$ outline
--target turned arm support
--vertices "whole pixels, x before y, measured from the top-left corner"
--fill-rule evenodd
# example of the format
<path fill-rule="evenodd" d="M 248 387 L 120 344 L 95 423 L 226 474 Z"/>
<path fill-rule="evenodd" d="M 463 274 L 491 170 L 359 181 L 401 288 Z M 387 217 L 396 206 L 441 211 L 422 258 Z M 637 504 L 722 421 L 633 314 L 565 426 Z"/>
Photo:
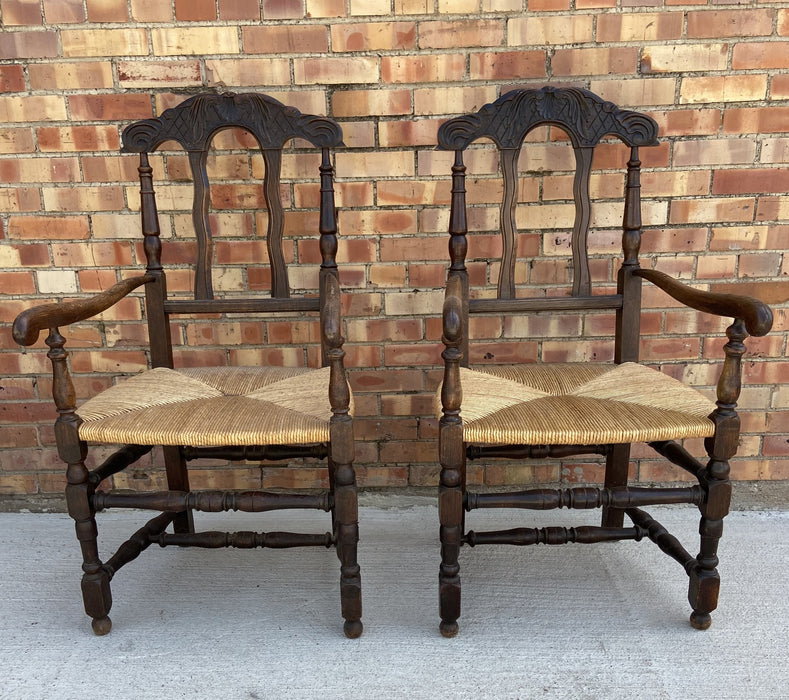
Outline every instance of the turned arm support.
<path fill-rule="evenodd" d="M 749 335 L 754 336 L 765 336 L 772 327 L 773 316 L 769 307 L 759 300 L 745 296 L 732 294 L 708 292 L 695 289 L 675 280 L 664 273 L 654 270 L 638 269 L 632 273 L 651 282 L 675 299 L 689 307 L 703 312 L 742 320 Z"/>
<path fill-rule="evenodd" d="M 460 366 L 463 359 L 464 333 L 465 335 L 463 305 L 463 285 L 461 277 L 457 275 L 450 275 L 447 284 L 442 314 L 443 318 L 443 335 L 442 340 L 446 348 L 442 354 L 445 364 L 441 396 L 444 415 L 444 419 L 459 419 L 459 415 L 462 393 L 460 375 Z"/>
<path fill-rule="evenodd" d="M 143 275 L 123 280 L 105 291 L 90 298 L 61 303 L 41 305 L 22 312 L 15 320 L 13 326 L 13 336 L 16 342 L 25 346 L 35 344 L 42 330 L 54 328 L 85 320 L 108 309 L 138 287 L 154 280 L 152 275 Z"/>

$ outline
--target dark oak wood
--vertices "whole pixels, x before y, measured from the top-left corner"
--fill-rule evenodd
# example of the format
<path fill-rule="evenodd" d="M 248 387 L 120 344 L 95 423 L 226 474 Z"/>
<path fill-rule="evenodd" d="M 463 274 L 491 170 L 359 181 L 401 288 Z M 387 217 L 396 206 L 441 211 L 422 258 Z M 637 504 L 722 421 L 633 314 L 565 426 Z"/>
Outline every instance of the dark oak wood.
<path fill-rule="evenodd" d="M 343 145 L 341 127 L 329 118 L 304 114 L 264 94 L 198 94 L 154 118 L 131 123 L 123 130 L 123 152 L 139 154 L 140 221 L 146 264 L 145 274 L 125 280 L 94 297 L 46 305 L 22 312 L 14 323 L 14 337 L 20 344 L 32 345 L 46 328 L 53 371 L 53 394 L 58 411 L 55 433 L 59 454 L 67 466 L 66 500 L 83 554 L 82 592 L 86 611 L 97 634 L 110 632 L 110 580 L 121 567 L 138 557 L 153 541 L 164 546 L 267 548 L 310 546 L 335 547 L 340 561 L 340 596 L 345 635 L 352 638 L 362 634 L 361 579 L 357 556 L 359 533 L 350 390 L 345 372 L 341 312 L 341 294 L 336 256 L 338 247 L 332 148 Z M 88 447 L 79 437 L 80 420 L 60 328 L 103 312 L 143 285 L 151 367 L 175 368 L 170 323 L 171 315 L 284 314 L 289 318 L 313 311 L 320 319 L 322 364 L 331 368 L 327 395 L 332 411 L 328 440 L 319 444 L 239 445 L 228 435 L 229 444 L 203 448 L 186 445 L 162 446 L 168 490 L 146 493 L 113 491 L 110 479 L 153 450 L 153 445 L 124 445 L 91 472 L 85 465 Z M 272 288 L 263 298 L 217 298 L 212 282 L 214 255 L 208 158 L 214 135 L 226 129 L 242 129 L 252 134 L 259 146 L 265 168 L 262 189 L 267 215 L 267 260 L 248 260 L 249 266 L 269 264 Z M 313 177 L 320 182 L 320 208 L 317 230 L 321 257 L 318 295 L 292 297 L 283 247 L 285 211 L 281 198 L 283 150 L 295 138 L 298 150 L 312 147 L 320 152 L 320 164 Z M 192 222 L 196 244 L 193 298 L 169 298 L 165 265 L 168 242 L 162 240 L 150 154 L 170 140 L 180 145 L 186 152 L 193 183 Z M 187 462 L 203 459 L 288 460 L 307 458 L 326 460 L 330 488 L 318 493 L 273 493 L 257 491 L 191 491 Z M 285 509 L 319 509 L 331 514 L 332 531 L 320 534 L 233 532 L 194 532 L 194 511 L 269 511 Z M 161 512 L 126 540 L 105 564 L 99 556 L 95 513 L 109 507 L 146 509 Z"/>
<path fill-rule="evenodd" d="M 578 509 L 592 509 L 606 506 L 620 509 L 651 505 L 684 504 L 701 505 L 705 499 L 705 492 L 700 486 L 663 488 L 647 487 L 628 487 L 606 488 L 581 487 L 561 489 L 534 489 L 518 492 L 494 493 L 468 493 L 465 505 L 467 510 L 479 508 L 515 508 L 545 510 L 561 508 Z"/>
<path fill-rule="evenodd" d="M 516 89 L 473 113 L 450 119 L 438 129 L 438 148 L 454 151 L 449 224 L 449 267 L 443 311 L 444 366 L 439 427 L 439 510 L 441 554 L 439 573 L 440 631 L 446 636 L 456 635 L 461 607 L 459 552 L 461 544 L 558 544 L 650 539 L 669 556 L 681 563 L 688 575 L 692 625 L 703 630 L 717 604 L 719 582 L 717 548 L 730 500 L 729 461 L 736 452 L 740 424 L 736 411 L 746 336 L 767 334 L 773 321 L 770 309 L 760 301 L 735 294 L 716 294 L 689 287 L 656 270 L 642 269 L 639 258 L 642 234 L 640 149 L 657 145 L 657 123 L 646 115 L 620 108 L 581 88 Z M 644 279 L 692 309 L 733 318 L 717 390 L 717 407 L 710 416 L 716 433 L 704 442 L 710 460 L 704 465 L 673 440 L 650 443 L 658 454 L 697 478 L 697 486 L 629 488 L 630 444 L 518 445 L 464 443 L 461 367 L 469 367 L 469 314 L 576 313 L 603 309 L 615 312 L 614 361 L 620 363 L 639 361 L 641 298 Z M 524 137 L 541 124 L 558 127 L 566 133 L 575 157 L 573 188 L 575 214 L 571 236 L 572 288 L 568 296 L 516 298 L 517 205 L 519 155 L 531 145 Z M 497 150 L 503 184 L 499 228 L 502 250 L 496 294 L 471 300 L 469 294 L 465 149 L 480 138 L 492 141 Z M 595 294 L 586 242 L 592 214 L 590 183 L 595 148 L 607 134 L 616 137 L 631 148 L 626 168 L 622 213 L 622 253 L 611 269 L 617 269 L 616 293 Z M 605 475 L 603 488 L 581 487 L 478 494 L 466 489 L 466 460 L 558 459 L 587 454 L 605 456 Z M 526 528 L 486 532 L 466 531 L 465 512 L 480 508 L 552 509 L 563 508 L 602 509 L 601 526 Z M 691 557 L 676 537 L 640 508 L 660 504 L 692 504 L 701 512 L 699 555 Z M 625 514 L 633 521 L 633 527 L 623 527 Z"/>

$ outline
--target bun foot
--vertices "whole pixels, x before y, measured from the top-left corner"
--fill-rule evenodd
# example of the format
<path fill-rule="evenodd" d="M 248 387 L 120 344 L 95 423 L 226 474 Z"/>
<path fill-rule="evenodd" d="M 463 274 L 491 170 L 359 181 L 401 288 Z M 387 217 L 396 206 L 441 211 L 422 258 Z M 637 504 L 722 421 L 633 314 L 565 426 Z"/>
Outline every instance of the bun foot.
<path fill-rule="evenodd" d="M 344 626 L 344 633 L 347 638 L 351 639 L 355 639 L 360 637 L 363 631 L 363 624 L 359 619 L 354 621 L 345 621 Z"/>
<path fill-rule="evenodd" d="M 442 635 L 446 638 L 450 638 L 454 637 L 458 634 L 459 627 L 457 622 L 447 622 L 442 620 L 440 624 L 440 631 Z"/>
<path fill-rule="evenodd" d="M 690 616 L 690 624 L 696 629 L 701 630 L 705 630 L 710 627 L 712 620 L 709 613 L 698 613 L 694 611 Z"/>
<path fill-rule="evenodd" d="M 96 618 L 92 620 L 92 628 L 95 635 L 100 636 L 106 635 L 110 632 L 112 625 L 110 618 L 106 616 L 102 618 Z"/>

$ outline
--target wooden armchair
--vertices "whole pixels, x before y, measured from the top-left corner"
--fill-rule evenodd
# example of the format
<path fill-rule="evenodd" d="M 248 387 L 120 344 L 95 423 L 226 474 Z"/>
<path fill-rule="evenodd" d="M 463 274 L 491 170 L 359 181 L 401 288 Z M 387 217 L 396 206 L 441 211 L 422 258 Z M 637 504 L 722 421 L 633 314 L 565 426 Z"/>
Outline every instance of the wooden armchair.
<path fill-rule="evenodd" d="M 657 146 L 657 125 L 649 116 L 617 108 L 584 89 L 546 87 L 538 90 L 516 90 L 473 113 L 446 121 L 438 132 L 439 148 L 454 151 L 449 232 L 450 265 L 443 311 L 444 378 L 437 396 L 440 464 L 439 508 L 442 561 L 439 574 L 441 631 L 447 638 L 457 634 L 460 611 L 460 545 L 507 544 L 513 545 L 583 543 L 648 538 L 683 567 L 690 580 L 691 624 L 698 629 L 708 628 L 718 598 L 717 546 L 730 502 L 729 462 L 738 446 L 739 419 L 735 409 L 741 382 L 740 365 L 747 335 L 764 336 L 773 324 L 770 308 L 756 300 L 736 295 L 710 293 L 686 286 L 653 269 L 641 269 L 638 258 L 642 231 L 639 147 Z M 532 285 L 530 297 L 518 293 L 517 274 L 519 186 L 519 156 L 533 145 L 523 140 L 541 124 L 562 129 L 571 143 L 575 164 L 572 186 L 575 213 L 571 237 L 571 287 L 550 293 L 562 285 Z M 614 362 L 491 364 L 469 369 L 470 315 L 483 314 L 505 317 L 516 314 L 596 314 L 602 309 L 615 313 Z M 642 279 L 694 310 L 731 318 L 715 403 L 694 389 L 657 370 L 638 364 Z M 604 136 L 612 134 L 631 148 L 625 180 L 622 249 L 615 288 L 593 294 L 587 240 L 591 216 L 590 181 L 593 153 Z M 503 247 L 496 290 L 469 289 L 465 151 L 476 139 L 490 139 L 496 146 L 503 186 L 499 228 Z M 471 493 L 466 486 L 466 460 L 569 458 L 580 454 L 605 457 L 604 488 L 533 489 L 506 493 Z M 602 526 L 525 528 L 483 533 L 466 529 L 464 512 L 479 508 L 561 509 L 602 508 Z M 630 443 L 645 442 L 666 460 L 695 476 L 699 485 L 660 488 L 628 487 Z M 694 503 L 701 512 L 699 555 L 691 556 L 675 537 L 643 510 L 647 505 Z M 710 460 L 702 464 L 679 443 L 685 438 L 702 438 Z M 555 244 L 556 235 L 542 234 L 531 248 Z M 611 270 L 595 259 L 596 269 Z M 623 528 L 624 514 L 633 524 Z M 527 229 L 531 211 L 523 220 Z"/>
<path fill-rule="evenodd" d="M 66 501 L 84 557 L 82 587 L 85 608 L 97 635 L 110 632 L 111 580 L 121 567 L 138 557 L 150 544 L 204 547 L 335 547 L 341 564 L 340 589 L 345 634 L 353 639 L 362 633 L 360 572 L 357 562 L 358 527 L 351 395 L 345 372 L 337 263 L 337 232 L 330 148 L 343 144 L 341 128 L 331 119 L 303 114 L 261 94 L 207 94 L 195 96 L 155 118 L 130 124 L 123 132 L 123 151 L 139 154 L 142 229 L 147 268 L 143 275 L 126 279 L 93 298 L 41 306 L 23 312 L 14 322 L 13 335 L 19 343 L 31 346 L 45 329 L 54 376 L 54 399 L 59 413 L 55 427 L 59 455 L 67 465 Z M 248 131 L 258 143 L 265 165 L 264 196 L 268 222 L 266 241 L 271 294 L 215 297 L 212 282 L 213 244 L 208 156 L 215 134 L 230 127 Z M 177 315 L 217 319 L 226 314 L 241 314 L 259 324 L 277 314 L 300 320 L 304 312 L 314 312 L 320 316 L 320 368 L 237 366 L 175 368 L 170 318 Z M 139 287 L 144 289 L 152 369 L 123 380 L 77 407 L 61 328 L 105 311 Z M 319 227 L 321 260 L 317 296 L 291 295 L 283 250 L 282 149 L 294 139 L 299 154 L 310 145 L 319 150 Z M 162 242 L 149 155 L 167 141 L 178 143 L 186 152 L 194 188 L 192 214 L 197 256 L 193 266 L 194 294 L 182 299 L 168 293 L 165 268 L 168 241 Z M 319 494 L 254 491 L 190 491 L 187 462 L 199 459 L 284 460 L 310 457 L 327 459 L 329 490 Z M 276 532 L 194 532 L 192 512 L 237 510 L 255 512 L 294 508 L 329 511 L 332 531 L 319 534 Z M 109 508 L 138 508 L 161 511 L 106 560 L 99 558 L 95 512 Z M 166 491 L 142 493 L 108 490 L 106 481 L 158 446 L 162 444 L 168 487 Z M 89 442 L 122 446 L 94 470 L 85 467 Z M 250 267 L 267 261 L 249 259 Z M 295 355 L 307 356 L 301 346 Z"/>

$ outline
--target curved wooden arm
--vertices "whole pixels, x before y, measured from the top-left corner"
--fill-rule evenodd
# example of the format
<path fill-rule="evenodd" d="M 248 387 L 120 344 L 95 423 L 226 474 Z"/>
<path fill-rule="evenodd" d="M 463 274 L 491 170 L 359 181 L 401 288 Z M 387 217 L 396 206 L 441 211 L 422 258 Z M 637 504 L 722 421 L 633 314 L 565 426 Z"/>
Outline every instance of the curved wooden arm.
<path fill-rule="evenodd" d="M 742 319 L 750 336 L 763 336 L 772 328 L 773 316 L 769 307 L 761 301 L 747 296 L 709 292 L 698 290 L 679 282 L 659 271 L 641 269 L 633 271 L 634 275 L 647 279 L 675 299 L 696 310 L 716 315 Z"/>
<path fill-rule="evenodd" d="M 144 275 L 131 278 L 118 283 L 107 290 L 90 298 L 61 303 L 41 305 L 27 310 L 18 315 L 13 324 L 13 337 L 18 344 L 29 346 L 36 342 L 42 330 L 67 325 L 87 319 L 107 309 L 141 285 L 153 281 L 154 277 L 150 275 Z"/>

